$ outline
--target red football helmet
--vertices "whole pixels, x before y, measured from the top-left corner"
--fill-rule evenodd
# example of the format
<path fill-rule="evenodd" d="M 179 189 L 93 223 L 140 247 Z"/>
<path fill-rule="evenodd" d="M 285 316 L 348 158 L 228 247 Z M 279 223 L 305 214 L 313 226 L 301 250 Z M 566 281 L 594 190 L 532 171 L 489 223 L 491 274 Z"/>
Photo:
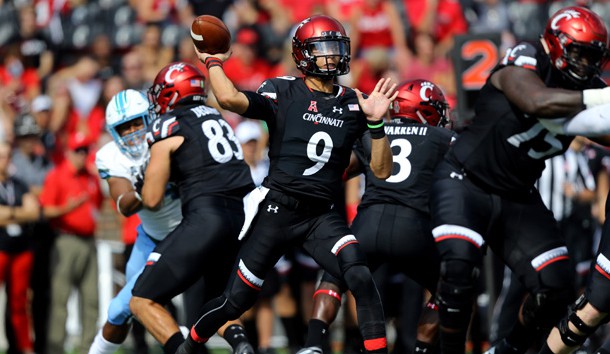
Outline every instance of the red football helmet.
<path fill-rule="evenodd" d="M 205 76 L 193 65 L 182 62 L 175 62 L 167 65 L 158 73 L 154 80 L 153 84 L 148 91 L 148 98 L 151 103 L 154 113 L 161 114 L 173 110 L 175 106 L 179 101 L 188 97 L 195 101 L 200 101 L 204 104 L 206 99 L 205 90 Z"/>
<path fill-rule="evenodd" d="M 350 51 L 350 40 L 344 28 L 338 21 L 331 17 L 323 15 L 316 15 L 302 21 L 298 26 L 292 40 L 292 55 L 297 67 L 303 74 L 324 77 L 332 77 L 349 73 Z M 316 60 L 321 57 L 326 59 L 326 64 L 321 67 L 317 65 Z M 339 57 L 338 62 L 334 63 L 331 57 Z"/>
<path fill-rule="evenodd" d="M 561 71 L 564 76 L 579 84 L 585 83 L 600 73 L 608 58 L 608 32 L 604 22 L 599 16 L 587 8 L 574 6 L 564 8 L 555 13 L 548 21 L 542 38 L 548 49 L 552 65 Z"/>
<path fill-rule="evenodd" d="M 449 106 L 441 89 L 431 82 L 418 79 L 403 83 L 397 88 L 398 94 L 396 98 L 392 103 L 390 109 L 392 118 L 407 118 L 418 122 L 435 126 L 444 126 L 448 122 L 447 113 Z"/>

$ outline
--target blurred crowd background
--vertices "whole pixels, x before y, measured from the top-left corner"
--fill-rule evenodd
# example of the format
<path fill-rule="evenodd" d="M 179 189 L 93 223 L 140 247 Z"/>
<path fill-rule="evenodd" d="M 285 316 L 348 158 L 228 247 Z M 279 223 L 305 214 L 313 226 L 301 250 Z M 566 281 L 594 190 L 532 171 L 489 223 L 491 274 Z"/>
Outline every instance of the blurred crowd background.
<path fill-rule="evenodd" d="M 104 126 L 105 108 L 111 97 L 123 89 L 147 90 L 160 68 L 173 61 L 193 62 L 205 73 L 205 67 L 197 61 L 190 36 L 190 25 L 195 16 L 208 13 L 224 20 L 233 35 L 232 56 L 223 66 L 227 74 L 240 89 L 254 90 L 268 77 L 297 74 L 291 54 L 291 37 L 296 24 L 313 14 L 322 13 L 333 16 L 342 22 L 351 38 L 351 73 L 339 79 L 341 83 L 370 93 L 379 78 L 389 76 L 399 82 L 410 79 L 428 79 L 442 87 L 453 109 L 451 116 L 455 127 L 468 118 L 458 115 L 458 91 L 461 85 L 454 71 L 454 42 L 459 36 L 476 34 L 500 36 L 500 53 L 520 40 L 537 41 L 549 16 L 564 5 L 588 5 L 610 25 L 610 1 L 480 0 L 0 0 L 0 140 L 13 144 L 13 162 L 9 167 L 12 174 L 26 181 L 34 194 L 43 192 L 46 174 L 64 163 L 71 150 L 87 154 L 89 172 L 96 174 L 93 161 L 96 150 L 110 140 Z M 578 174 L 588 178 L 569 180 L 553 187 L 559 198 L 572 200 L 581 208 L 561 206 L 556 215 L 586 228 L 587 234 L 573 242 L 586 244 L 582 261 L 586 261 L 587 251 L 594 248 L 596 231 L 603 220 L 603 207 L 608 189 L 609 153 L 585 140 L 577 151 L 589 169 Z M 44 353 L 44 335 L 48 330 L 48 320 L 50 253 L 54 231 L 52 225 L 41 219 L 27 236 L 28 247 L 35 251 L 29 298 L 32 302 L 33 331 L 38 354 Z M 96 217 L 96 238 L 100 241 L 119 242 L 121 247 L 110 247 L 115 255 L 133 245 L 138 218 L 120 219 L 107 195 Z M 222 112 L 235 129 L 239 127 L 238 137 L 244 145 L 250 144 L 248 159 L 259 184 L 266 172 L 259 165 L 266 140 L 264 127 L 227 112 Z M 473 342 L 487 342 L 494 336 L 485 329 L 492 326 L 492 305 L 500 295 L 502 278 L 484 278 L 480 298 L 482 331 L 474 331 Z M 108 267 L 122 269 L 121 257 L 112 257 L 110 263 L 101 260 L 100 275 L 108 275 Z M 358 202 L 358 186 L 346 192 L 348 209 Z M 98 323 L 102 323 L 106 307 L 102 303 Z M 568 171 L 564 161 L 562 173 L 569 177 L 577 174 Z M 306 304 L 300 311 L 308 316 Z M 215 106 L 213 97 L 209 96 L 209 104 Z M 303 289 L 313 290 L 312 283 Z"/>

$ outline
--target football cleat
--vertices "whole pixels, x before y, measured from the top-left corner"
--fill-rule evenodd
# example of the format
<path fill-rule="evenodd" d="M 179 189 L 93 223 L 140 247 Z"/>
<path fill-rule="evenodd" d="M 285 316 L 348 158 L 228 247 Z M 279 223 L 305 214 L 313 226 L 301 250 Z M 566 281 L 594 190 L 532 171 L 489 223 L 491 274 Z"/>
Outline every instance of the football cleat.
<path fill-rule="evenodd" d="M 299 350 L 296 354 L 323 354 L 323 352 L 321 348 L 320 347 L 312 346 L 310 347 L 306 347 Z"/>
<path fill-rule="evenodd" d="M 256 354 L 255 350 L 254 349 L 251 344 L 245 341 L 239 343 L 236 347 L 233 352 L 233 354 Z"/>

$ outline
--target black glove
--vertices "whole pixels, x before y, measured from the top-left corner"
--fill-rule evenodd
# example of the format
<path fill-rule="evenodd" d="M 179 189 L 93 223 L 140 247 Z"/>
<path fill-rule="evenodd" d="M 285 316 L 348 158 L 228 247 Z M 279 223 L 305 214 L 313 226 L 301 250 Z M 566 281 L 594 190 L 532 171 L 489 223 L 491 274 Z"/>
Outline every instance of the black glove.
<path fill-rule="evenodd" d="M 136 173 L 132 172 L 134 177 L 135 177 L 135 181 L 133 186 L 136 193 L 141 196 L 144 183 L 144 177 L 145 173 L 148 163 L 148 158 L 139 168 Z"/>
<path fill-rule="evenodd" d="M 134 184 L 134 188 L 137 194 L 141 196 L 144 183 L 144 177 L 142 174 L 138 174 L 137 176 L 136 174 L 136 180 Z"/>

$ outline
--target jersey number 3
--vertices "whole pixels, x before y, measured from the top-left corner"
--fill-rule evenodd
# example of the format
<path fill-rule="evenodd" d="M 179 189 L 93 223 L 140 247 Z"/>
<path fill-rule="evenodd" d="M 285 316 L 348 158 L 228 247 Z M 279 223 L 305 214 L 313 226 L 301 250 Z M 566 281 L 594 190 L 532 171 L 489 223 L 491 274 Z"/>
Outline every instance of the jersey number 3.
<path fill-rule="evenodd" d="M 214 120 L 210 119 L 203 122 L 201 126 L 205 136 L 209 139 L 208 148 L 210 154 L 215 161 L 219 163 L 225 163 L 229 161 L 234 157 L 240 160 L 243 160 L 243 151 L 239 142 L 235 136 L 233 130 L 227 122 L 223 120 Z M 232 147 L 229 141 L 234 142 L 235 149 Z"/>
<path fill-rule="evenodd" d="M 399 166 L 398 172 L 394 173 L 388 178 L 384 181 L 391 183 L 398 183 L 402 182 L 407 179 L 410 175 L 412 168 L 411 164 L 408 158 L 412 151 L 412 145 L 408 140 L 404 139 L 394 139 L 391 143 L 391 148 L 398 146 L 400 149 L 399 153 L 395 155 L 393 153 L 393 162 Z"/>

